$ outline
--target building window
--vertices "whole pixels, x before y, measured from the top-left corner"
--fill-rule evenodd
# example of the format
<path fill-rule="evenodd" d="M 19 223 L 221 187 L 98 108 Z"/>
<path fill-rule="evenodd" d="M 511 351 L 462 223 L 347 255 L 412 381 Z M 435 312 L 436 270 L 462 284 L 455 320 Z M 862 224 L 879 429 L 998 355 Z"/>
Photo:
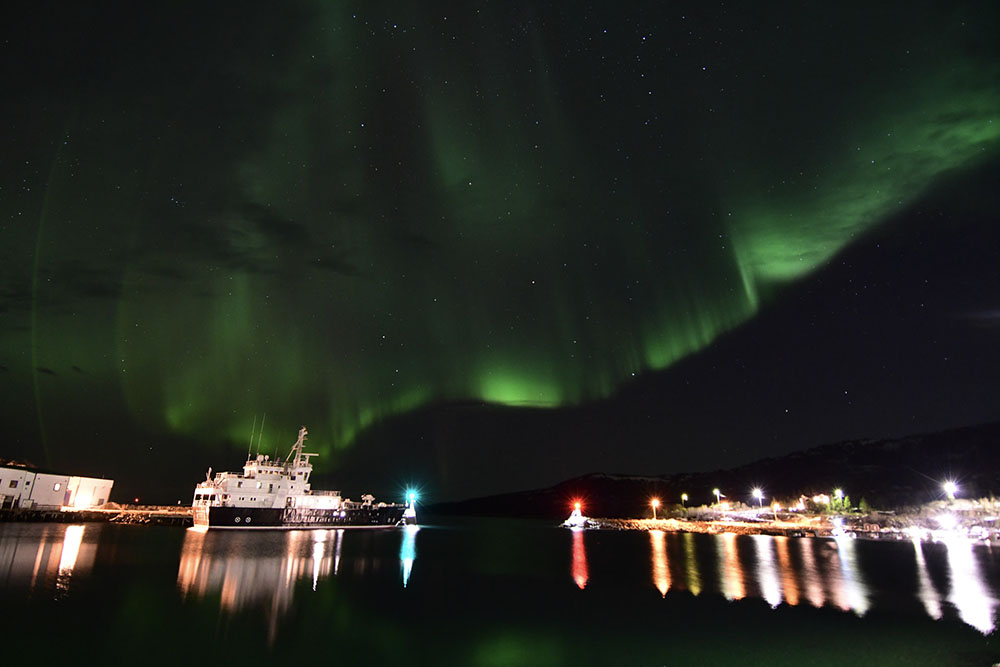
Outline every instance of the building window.
<path fill-rule="evenodd" d="M 61 484 L 57 482 L 53 486 L 53 490 L 55 491 L 59 491 L 61 487 Z"/>
<path fill-rule="evenodd" d="M 16 488 L 18 485 L 18 480 L 11 480 L 9 484 L 9 487 L 12 488 Z"/>

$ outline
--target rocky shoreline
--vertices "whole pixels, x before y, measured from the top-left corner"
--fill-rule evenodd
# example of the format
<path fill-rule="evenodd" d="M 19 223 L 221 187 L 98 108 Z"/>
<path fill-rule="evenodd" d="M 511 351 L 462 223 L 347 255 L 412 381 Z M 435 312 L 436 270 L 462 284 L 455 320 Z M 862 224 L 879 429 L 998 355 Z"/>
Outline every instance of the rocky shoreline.
<path fill-rule="evenodd" d="M 609 530 L 656 530 L 713 534 L 724 533 L 797 537 L 834 537 L 843 536 L 868 539 L 906 539 L 941 540 L 957 536 L 992 543 L 1000 543 L 1000 502 L 993 499 L 941 501 L 920 506 L 888 511 L 829 513 L 783 512 L 759 511 L 745 507 L 730 511 L 720 511 L 703 507 L 690 509 L 685 515 L 660 518 L 586 518 L 586 528 Z"/>

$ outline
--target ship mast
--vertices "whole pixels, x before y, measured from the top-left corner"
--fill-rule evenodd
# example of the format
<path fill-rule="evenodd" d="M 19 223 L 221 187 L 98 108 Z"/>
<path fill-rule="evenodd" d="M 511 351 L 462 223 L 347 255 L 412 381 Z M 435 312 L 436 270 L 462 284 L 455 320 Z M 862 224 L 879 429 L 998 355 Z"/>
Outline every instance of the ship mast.
<path fill-rule="evenodd" d="M 293 445 L 285 461 L 285 466 L 298 466 L 300 461 L 303 445 L 308 433 L 306 427 L 302 426 L 299 431 L 297 440 Z"/>

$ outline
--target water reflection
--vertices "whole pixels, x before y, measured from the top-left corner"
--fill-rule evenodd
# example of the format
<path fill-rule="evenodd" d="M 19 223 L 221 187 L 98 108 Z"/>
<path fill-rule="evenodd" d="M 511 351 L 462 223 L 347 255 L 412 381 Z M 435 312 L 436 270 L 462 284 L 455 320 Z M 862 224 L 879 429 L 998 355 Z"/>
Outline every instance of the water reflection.
<path fill-rule="evenodd" d="M 651 541 L 652 555 L 652 567 L 653 581 L 656 588 L 660 591 L 663 597 L 670 588 L 671 582 L 669 569 L 667 558 L 666 537 L 664 532 L 660 530 L 649 531 Z"/>
<path fill-rule="evenodd" d="M 913 544 L 918 576 L 918 595 L 928 615 L 935 619 L 940 619 L 942 615 L 941 597 L 932 584 L 923 552 L 921 539 L 913 539 Z"/>
<path fill-rule="evenodd" d="M 973 543 L 964 538 L 954 537 L 946 542 L 951 588 L 948 600 L 957 610 L 962 620 L 985 634 L 992 632 L 995 626 L 993 618 L 997 600 L 986 587 L 975 556 Z"/>
<path fill-rule="evenodd" d="M 583 589 L 586 587 L 589 576 L 584 540 L 584 530 L 580 529 L 572 529 L 572 573 L 573 579 L 579 588 Z"/>
<path fill-rule="evenodd" d="M 232 613 L 251 606 L 266 608 L 270 623 L 270 640 L 274 639 L 278 621 L 292 606 L 298 582 L 311 581 L 311 590 L 316 591 L 323 580 L 340 572 L 345 529 L 260 533 L 254 532 L 204 532 L 187 530 L 182 547 L 176 583 L 182 595 L 202 597 L 218 592 L 221 609 Z M 416 534 L 419 529 L 413 525 L 402 532 L 399 557 L 403 571 L 403 587 L 407 585 L 416 554 Z M 355 560 L 355 570 L 363 575 L 372 565 L 378 566 L 378 559 L 363 557 Z"/>
<path fill-rule="evenodd" d="M 912 553 L 903 544 L 866 542 L 846 537 L 823 539 L 757 535 L 739 536 L 735 534 L 699 535 L 651 530 L 649 558 L 653 586 L 665 597 L 671 589 L 686 588 L 697 596 L 703 588 L 699 567 L 715 567 L 719 578 L 709 581 L 712 591 L 730 600 L 739 600 L 750 596 L 763 598 L 772 608 L 784 603 L 793 606 L 804 602 L 816 607 L 831 605 L 864 617 L 878 597 L 878 566 L 873 564 L 867 569 L 860 553 L 865 550 L 889 549 L 895 552 L 893 567 L 905 567 L 908 555 L 914 559 L 917 576 L 913 593 L 929 617 L 939 619 L 952 614 L 987 635 L 995 629 L 995 616 L 1000 600 L 984 573 L 985 552 L 972 541 L 957 537 L 940 545 L 928 545 L 914 540 Z M 589 577 L 582 533 L 573 534 L 573 576 L 579 587 L 584 588 Z M 947 591 L 933 582 L 928 562 L 933 557 L 950 574 Z M 671 575 L 670 563 L 675 564 L 675 573 L 685 572 L 679 579 Z M 697 548 L 699 543 L 714 543 L 715 549 Z"/>
<path fill-rule="evenodd" d="M 718 564 L 722 586 L 722 594 L 729 600 L 738 600 L 744 598 L 746 594 L 743 571 L 739 558 L 737 542 L 737 535 L 730 533 L 725 533 L 718 536 L 722 547 L 723 555 Z"/>
<path fill-rule="evenodd" d="M 996 616 L 1000 598 L 989 577 L 995 568 L 992 551 L 974 541 L 957 535 L 938 544 L 912 541 L 912 552 L 906 544 L 867 542 L 844 536 L 831 539 L 791 538 L 780 536 L 722 534 L 712 535 L 676 534 L 653 530 L 649 532 L 651 573 L 654 585 L 664 598 L 673 587 L 685 588 L 685 580 L 676 581 L 671 577 L 670 564 L 679 572 L 678 560 L 684 558 L 687 589 L 696 595 L 703 589 L 698 567 L 715 567 L 719 578 L 708 583 L 713 592 L 733 601 L 750 596 L 762 598 L 773 608 L 785 603 L 793 607 L 804 602 L 816 607 L 831 605 L 859 616 L 867 614 L 879 598 L 891 600 L 898 592 L 879 588 L 880 570 L 886 563 L 875 558 L 866 566 L 864 554 L 887 549 L 891 555 L 891 568 L 906 568 L 908 557 L 915 563 L 916 579 L 912 592 L 927 615 L 936 620 L 956 617 L 986 635 L 997 628 Z M 948 572 L 947 584 L 931 577 L 931 571 Z M 714 543 L 715 549 L 696 548 L 698 543 Z M 580 562 L 585 573 L 586 567 L 582 554 L 582 541 L 576 542 L 581 552 Z"/>
<path fill-rule="evenodd" d="M 799 604 L 799 589 L 794 570 L 792 564 L 789 549 L 789 538 L 782 536 L 772 538 L 777 550 L 779 566 L 781 574 L 781 584 L 784 597 L 790 605 L 794 606 Z"/>
<path fill-rule="evenodd" d="M 782 602 L 782 587 L 779 581 L 776 567 L 774 551 L 774 538 L 762 535 L 753 535 L 753 539 L 756 547 L 757 559 L 757 575 L 762 596 L 772 607 L 776 607 Z"/>
<path fill-rule="evenodd" d="M 836 596 L 845 610 L 852 610 L 859 616 L 865 615 L 869 608 L 869 592 L 857 559 L 857 543 L 854 539 L 844 536 L 835 538 L 840 565 L 840 571 L 839 588 Z"/>
<path fill-rule="evenodd" d="M 90 572 L 94 564 L 97 548 L 95 542 L 83 541 L 87 528 L 83 525 L 46 525 L 28 527 L 22 526 L 0 533 L 0 577 L 4 587 L 51 591 L 59 598 L 69 593 L 72 582 Z"/>
<path fill-rule="evenodd" d="M 798 543 L 802 560 L 802 578 L 804 582 L 804 595 L 811 605 L 818 608 L 824 606 L 826 598 L 823 588 L 824 578 L 817 566 L 817 561 L 815 553 L 817 545 L 826 546 L 823 542 L 813 539 L 799 539 Z"/>
<path fill-rule="evenodd" d="M 416 535 L 420 528 L 416 525 L 406 525 L 403 536 L 400 549 L 400 558 L 402 569 L 402 579 L 404 588 L 407 586 L 416 556 Z"/>
<path fill-rule="evenodd" d="M 685 554 L 687 582 L 687 588 L 693 595 L 697 596 L 701 591 L 701 581 L 696 553 L 695 554 L 694 535 L 690 533 L 684 533 L 683 537 Z"/>

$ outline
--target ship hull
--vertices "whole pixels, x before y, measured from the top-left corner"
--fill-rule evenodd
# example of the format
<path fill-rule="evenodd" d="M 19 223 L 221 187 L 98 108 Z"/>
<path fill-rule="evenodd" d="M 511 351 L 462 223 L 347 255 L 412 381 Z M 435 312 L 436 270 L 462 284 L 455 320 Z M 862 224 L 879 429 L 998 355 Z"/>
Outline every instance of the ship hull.
<path fill-rule="evenodd" d="M 256 529 L 317 529 L 359 527 L 375 528 L 395 526 L 401 522 L 405 508 L 401 505 L 389 505 L 381 507 L 360 507 L 337 510 L 288 508 L 251 508 L 204 506 L 194 508 L 194 524 L 196 528 L 241 530 Z"/>

